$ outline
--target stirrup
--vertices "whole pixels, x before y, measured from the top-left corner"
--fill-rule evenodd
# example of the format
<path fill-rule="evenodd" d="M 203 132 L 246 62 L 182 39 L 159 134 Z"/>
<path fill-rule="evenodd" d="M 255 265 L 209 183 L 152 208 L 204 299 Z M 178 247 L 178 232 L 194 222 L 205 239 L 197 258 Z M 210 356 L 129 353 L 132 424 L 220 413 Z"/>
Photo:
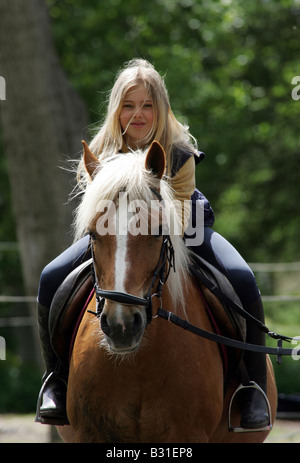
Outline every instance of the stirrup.
<path fill-rule="evenodd" d="M 57 425 L 61 426 L 68 425 L 69 423 L 67 416 L 66 410 L 57 411 L 53 409 L 53 411 L 50 410 L 43 415 L 41 408 L 42 405 L 44 392 L 46 387 L 51 380 L 51 379 L 56 378 L 66 385 L 67 389 L 67 383 L 61 378 L 57 376 L 56 372 L 51 372 L 46 378 L 43 383 L 39 393 L 38 399 L 35 419 L 34 421 L 38 423 L 52 425 Z"/>
<path fill-rule="evenodd" d="M 271 416 L 271 409 L 270 404 L 268 398 L 266 394 L 263 390 L 257 383 L 253 381 L 249 381 L 249 383 L 245 385 L 241 383 L 232 396 L 229 406 L 228 417 L 228 427 L 230 432 L 237 432 L 241 433 L 252 432 L 269 431 L 272 429 Z M 265 400 L 267 407 L 269 421 L 267 425 L 262 427 L 256 428 L 244 428 L 240 426 L 238 427 L 234 427 L 231 422 L 231 410 L 234 399 L 241 390 L 251 388 L 256 389 L 262 394 Z"/>

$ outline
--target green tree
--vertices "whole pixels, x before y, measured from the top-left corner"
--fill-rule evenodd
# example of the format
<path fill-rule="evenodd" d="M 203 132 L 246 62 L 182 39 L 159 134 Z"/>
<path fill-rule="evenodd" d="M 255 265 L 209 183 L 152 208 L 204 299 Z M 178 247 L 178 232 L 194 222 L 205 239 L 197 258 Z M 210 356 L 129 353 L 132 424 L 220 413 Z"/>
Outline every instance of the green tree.
<path fill-rule="evenodd" d="M 188 123 L 202 150 L 207 153 L 207 159 L 198 167 L 197 178 L 198 186 L 210 200 L 216 212 L 216 229 L 223 233 L 249 260 L 298 260 L 300 246 L 297 237 L 299 184 L 297 177 L 299 162 L 298 137 L 298 121 L 300 102 L 291 98 L 292 78 L 300 73 L 298 62 L 299 48 L 300 4 L 294 0 L 254 0 L 250 2 L 223 0 L 155 0 L 151 2 L 111 0 L 85 2 L 81 0 L 46 0 L 49 7 L 55 44 L 63 67 L 69 79 L 87 104 L 91 123 L 95 124 L 102 118 L 108 91 L 112 85 L 115 74 L 124 61 L 139 56 L 149 59 L 166 78 L 173 108 L 178 117 Z"/>
<path fill-rule="evenodd" d="M 300 248 L 297 232 L 299 221 L 298 212 L 299 183 L 297 179 L 299 163 L 298 134 L 298 118 L 300 103 L 291 98 L 291 79 L 300 73 L 298 62 L 299 48 L 300 4 L 292 0 L 254 0 L 250 2 L 223 0 L 154 0 L 150 2 L 113 0 L 100 2 L 92 0 L 87 4 L 82 0 L 48 0 L 56 44 L 64 67 L 73 83 L 88 104 L 93 123 L 102 117 L 107 92 L 111 87 L 115 73 L 123 62 L 137 56 L 149 59 L 166 78 L 173 109 L 182 120 L 188 123 L 202 150 L 208 153 L 207 159 L 198 169 L 198 186 L 209 198 L 216 212 L 216 228 L 235 244 L 247 259 L 270 260 L 298 259 Z"/>

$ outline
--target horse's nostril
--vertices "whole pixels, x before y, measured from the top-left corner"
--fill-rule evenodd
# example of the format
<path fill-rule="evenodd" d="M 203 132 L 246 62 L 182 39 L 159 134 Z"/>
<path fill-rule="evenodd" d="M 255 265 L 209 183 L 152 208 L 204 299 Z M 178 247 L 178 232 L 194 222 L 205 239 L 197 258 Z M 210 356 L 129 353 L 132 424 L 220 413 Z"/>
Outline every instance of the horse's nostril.
<path fill-rule="evenodd" d="M 142 317 L 140 313 L 135 313 L 134 316 L 132 327 L 132 332 L 134 335 L 138 333 L 140 331 L 142 324 Z"/>
<path fill-rule="evenodd" d="M 101 328 L 105 335 L 109 336 L 111 330 L 110 329 L 109 325 L 107 321 L 107 316 L 104 314 L 102 314 L 101 317 Z"/>
<path fill-rule="evenodd" d="M 142 314 L 134 309 L 128 311 L 124 310 L 125 313 L 120 313 L 120 311 L 110 311 L 113 313 L 107 313 L 103 312 L 100 318 L 102 332 L 107 338 L 107 342 L 117 348 L 127 347 L 127 349 L 137 345 L 143 333 L 144 325 Z"/>

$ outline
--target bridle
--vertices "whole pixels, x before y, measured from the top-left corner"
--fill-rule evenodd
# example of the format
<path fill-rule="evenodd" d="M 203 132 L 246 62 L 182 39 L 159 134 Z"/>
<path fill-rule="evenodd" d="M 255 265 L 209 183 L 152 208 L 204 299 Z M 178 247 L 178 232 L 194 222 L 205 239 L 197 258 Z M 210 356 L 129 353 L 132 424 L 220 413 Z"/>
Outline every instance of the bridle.
<path fill-rule="evenodd" d="M 161 299 L 161 295 L 162 289 L 168 278 L 172 267 L 175 272 L 175 258 L 173 246 L 170 236 L 165 233 L 162 237 L 162 244 L 159 259 L 152 278 L 149 288 L 145 297 L 139 297 L 126 292 L 102 289 L 99 285 L 95 266 L 96 264 L 92 242 L 90 245 L 92 257 L 92 272 L 97 305 L 96 315 L 100 318 L 104 306 L 105 300 L 108 300 L 122 304 L 143 306 L 146 308 L 147 324 L 151 323 L 153 317 L 152 308 L 152 299 L 154 296 Z M 161 195 L 155 190 L 151 188 L 151 190 L 160 201 L 163 202 Z"/>
<path fill-rule="evenodd" d="M 126 292 L 123 292 L 111 290 L 104 290 L 99 286 L 95 268 L 95 258 L 92 245 L 91 243 L 92 261 L 92 272 L 94 283 L 94 287 L 97 304 L 97 316 L 100 317 L 103 310 L 105 300 L 108 300 L 122 304 L 129 305 L 137 305 L 146 307 L 147 321 L 148 325 L 154 317 L 153 318 L 152 309 L 152 299 L 154 296 L 160 299 L 163 286 L 166 282 L 172 267 L 174 268 L 174 252 L 172 243 L 170 237 L 164 234 L 161 248 L 159 260 L 154 273 L 152 280 L 145 297 L 139 297 Z"/>
<path fill-rule="evenodd" d="M 152 311 L 152 298 L 155 296 L 161 300 L 161 295 L 163 287 L 167 280 L 172 267 L 175 272 L 175 258 L 174 251 L 171 239 L 167 233 L 162 236 L 162 244 L 159 259 L 151 282 L 146 296 L 142 298 L 129 293 L 102 289 L 99 285 L 96 272 L 96 264 L 92 242 L 90 246 L 92 257 L 92 265 L 91 270 L 93 279 L 97 305 L 96 312 L 88 311 L 100 318 L 104 307 L 105 299 L 122 304 L 142 306 L 146 307 L 147 323 L 150 324 L 153 318 L 160 317 L 196 335 L 217 343 L 240 350 L 257 352 L 277 356 L 277 361 L 281 362 L 281 356 L 300 355 L 300 349 L 291 349 L 282 347 L 282 341 L 286 341 L 290 342 L 293 338 L 275 333 L 269 330 L 268 327 L 245 311 L 242 307 L 230 300 L 215 284 L 210 282 L 207 278 L 201 275 L 202 281 L 219 299 L 221 303 L 225 303 L 242 316 L 255 324 L 267 334 L 278 342 L 277 347 L 275 348 L 252 344 L 209 332 L 191 324 L 187 321 L 164 309 L 160 305 L 154 317 Z M 162 203 L 163 201 L 161 195 L 155 190 L 151 188 L 152 191 Z"/>

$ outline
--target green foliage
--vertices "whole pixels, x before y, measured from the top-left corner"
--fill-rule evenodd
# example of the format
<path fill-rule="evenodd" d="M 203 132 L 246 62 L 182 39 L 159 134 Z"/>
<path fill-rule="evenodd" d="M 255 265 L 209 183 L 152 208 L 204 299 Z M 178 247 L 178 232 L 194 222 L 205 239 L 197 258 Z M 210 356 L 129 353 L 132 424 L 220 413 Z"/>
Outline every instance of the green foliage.
<path fill-rule="evenodd" d="M 91 0 L 87 3 L 82 0 L 48 0 L 55 42 L 62 64 L 72 83 L 84 98 L 90 111 L 92 125 L 102 118 L 107 94 L 112 85 L 115 74 L 125 61 L 137 56 L 148 58 L 165 77 L 173 109 L 180 119 L 188 123 L 202 150 L 208 153 L 206 161 L 198 168 L 197 185 L 209 198 L 216 212 L 216 229 L 222 233 L 250 260 L 296 260 L 300 249 L 297 234 L 299 224 L 298 203 L 300 184 L 297 179 L 300 165 L 298 119 L 300 103 L 291 98 L 293 76 L 300 74 L 299 59 L 300 3 L 292 0 L 255 0 L 248 2 L 225 0 L 154 0 L 150 2 L 110 0 Z"/>
<path fill-rule="evenodd" d="M 107 1 L 90 0 L 88 4 L 82 0 L 48 0 L 56 46 L 63 65 L 71 81 L 88 104 L 92 125 L 103 117 L 105 102 L 116 72 L 125 61 L 137 56 L 149 59 L 165 77 L 173 110 L 180 119 L 188 124 L 201 149 L 207 153 L 207 158 L 197 169 L 197 186 L 209 199 L 216 213 L 215 229 L 225 236 L 239 250 L 246 260 L 268 262 L 299 260 L 300 248 L 298 233 L 300 222 L 298 199 L 300 195 L 299 172 L 300 168 L 299 127 L 300 102 L 292 99 L 292 77 L 300 74 L 299 51 L 300 2 L 292 0 L 254 0 L 250 2 L 226 0 L 154 0 L 150 2 L 113 0 Z M 280 391 L 293 392 L 299 390 L 298 363 L 286 358 L 277 373 Z M 297 324 L 298 314 L 293 312 L 293 325 Z"/>
<path fill-rule="evenodd" d="M 6 354 L 6 361 L 0 361 L 0 382 L 1 386 L 0 403 L 0 409 L 1 413 L 35 413 L 36 405 L 39 389 L 41 384 L 40 370 L 34 365 L 23 362 L 20 356 L 9 351 Z"/>
<path fill-rule="evenodd" d="M 14 226 L 14 220 L 11 201 L 11 196 L 9 179 L 7 173 L 7 165 L 5 156 L 3 156 L 3 150 L 1 134 L 1 126 L 0 129 L 0 177 L 1 181 L 0 198 L 0 215 L 1 219 L 0 234 L 0 241 L 16 241 L 16 234 Z M 2 257 L 0 253 L 0 263 Z"/>
<path fill-rule="evenodd" d="M 150 2 L 138 0 L 45 0 L 49 7 L 55 46 L 64 69 L 70 81 L 85 101 L 90 114 L 91 127 L 104 116 L 107 92 L 111 89 L 115 75 L 124 62 L 138 56 L 150 60 L 166 79 L 173 110 L 180 119 L 188 124 L 201 149 L 207 153 L 207 158 L 197 169 L 197 185 L 209 199 L 216 213 L 216 229 L 234 244 L 248 261 L 275 261 L 300 260 L 300 242 L 298 238 L 300 185 L 299 178 L 300 161 L 299 130 L 300 102 L 292 99 L 292 78 L 300 74 L 299 54 L 300 0 L 154 0 Z M 9 360 L 0 363 L 0 376 L 1 390 L 11 389 L 12 393 L 9 404 L 3 402 L 5 394 L 0 400 L 1 411 L 18 409 L 31 410 L 36 398 L 35 392 L 27 409 L 25 405 L 27 401 L 26 380 L 35 376 L 17 357 L 9 353 Z M 6 165 L 2 146 L 0 146 L 0 212 L 1 216 L 0 241 L 14 241 L 16 237 Z M 21 293 L 15 286 L 15 270 L 21 267 L 15 253 L 0 251 L 0 273 L 1 291 L 8 294 Z M 289 383 L 279 387 L 281 391 L 290 392 L 293 377 L 299 382 L 296 372 L 297 362 L 284 359 L 283 365 L 279 367 L 279 381 L 287 377 Z M 297 324 L 297 312 L 292 311 L 294 318 L 293 325 Z M 286 332 L 284 325 L 278 332 Z M 276 325 L 282 321 L 271 320 Z M 282 308 L 282 314 L 290 311 Z M 5 308 L 1 307 L 3 317 Z M 23 399 L 17 398 L 24 393 Z"/>
<path fill-rule="evenodd" d="M 182 121 L 187 122 L 201 149 L 209 155 L 198 168 L 197 185 L 210 201 L 216 213 L 216 229 L 234 244 L 248 261 L 299 260 L 300 244 L 298 239 L 299 213 L 298 201 L 300 186 L 298 179 L 300 161 L 298 124 L 300 107 L 300 101 L 292 99 L 292 78 L 300 74 L 299 57 L 300 4 L 298 0 L 254 0 L 250 2 L 226 0 L 156 0 L 149 2 L 138 0 L 89 0 L 45 0 L 49 8 L 55 46 L 67 76 L 87 104 L 92 126 L 102 119 L 108 92 L 111 88 L 117 71 L 125 61 L 137 56 L 149 59 L 166 79 L 173 110 Z M 1 190 L 0 197 L 1 226 L 0 240 L 16 239 L 5 162 L 2 155 L 0 161 Z"/>

